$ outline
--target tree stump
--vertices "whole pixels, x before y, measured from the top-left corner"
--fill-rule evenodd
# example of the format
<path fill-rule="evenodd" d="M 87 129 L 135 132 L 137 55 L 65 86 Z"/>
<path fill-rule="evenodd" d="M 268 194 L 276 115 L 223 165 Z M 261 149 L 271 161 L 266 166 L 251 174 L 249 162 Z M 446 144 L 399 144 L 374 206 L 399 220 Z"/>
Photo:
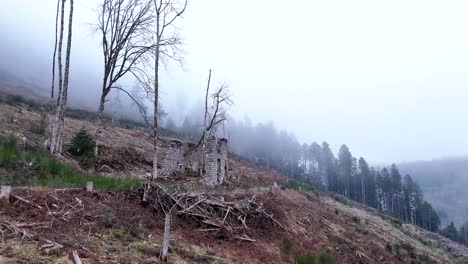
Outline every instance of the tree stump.
<path fill-rule="evenodd" d="M 86 185 L 86 191 L 89 192 L 93 192 L 93 182 L 87 182 Z"/>
<path fill-rule="evenodd" d="M 0 187 L 0 207 L 1 207 L 5 208 L 9 206 L 9 201 L 11 189 L 11 188 L 12 187 L 3 185 L 1 186 Z"/>

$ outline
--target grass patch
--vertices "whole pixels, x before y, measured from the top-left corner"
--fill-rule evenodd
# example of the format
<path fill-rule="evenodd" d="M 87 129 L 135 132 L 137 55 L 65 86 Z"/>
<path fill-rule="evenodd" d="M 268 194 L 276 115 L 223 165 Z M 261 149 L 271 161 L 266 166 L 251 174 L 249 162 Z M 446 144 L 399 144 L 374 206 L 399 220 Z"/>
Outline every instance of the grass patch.
<path fill-rule="evenodd" d="M 314 254 L 307 254 L 299 255 L 295 257 L 295 263 L 298 264 L 316 264 L 314 263 L 321 264 L 333 264 L 334 262 L 332 256 L 328 253 L 324 251 L 321 251 Z"/>
<path fill-rule="evenodd" d="M 137 188 L 140 184 L 139 180 L 135 178 L 125 178 L 107 177 L 97 174 L 82 173 L 76 168 L 71 165 L 63 163 L 46 153 L 41 151 L 27 151 L 23 152 L 19 150 L 16 144 L 16 139 L 13 137 L 0 137 L 0 167 L 5 168 L 7 173 L 0 175 L 0 184 L 15 186 L 38 186 L 54 188 L 84 187 L 88 181 L 93 181 L 95 189 L 106 191 L 113 191 Z"/>
<path fill-rule="evenodd" d="M 400 245 L 401 248 L 409 252 L 413 252 L 415 248 L 410 244 L 401 242 Z"/>
<path fill-rule="evenodd" d="M 315 256 L 313 255 L 307 254 L 303 254 L 305 255 L 299 255 L 295 257 L 295 263 L 298 264 L 315 264 Z"/>
<path fill-rule="evenodd" d="M 397 227 L 402 227 L 402 221 L 397 219 L 392 219 L 392 223 L 395 227 L 399 228 Z"/>
<path fill-rule="evenodd" d="M 438 263 L 426 254 L 422 254 L 424 255 L 419 255 L 419 260 L 424 263 L 431 264 L 436 264 Z"/>
<path fill-rule="evenodd" d="M 344 205 L 348 205 L 347 206 L 350 204 L 348 200 L 345 198 L 335 194 L 331 194 L 331 195 L 335 201 L 336 201 Z"/>
<path fill-rule="evenodd" d="M 290 254 L 292 252 L 293 248 L 293 242 L 287 238 L 286 237 L 282 239 L 282 249 L 285 254 Z"/>
<path fill-rule="evenodd" d="M 284 184 L 283 187 L 283 188 L 287 189 L 300 190 L 309 192 L 316 191 L 317 191 L 317 188 L 309 184 L 301 182 L 294 180 L 290 180 Z"/>

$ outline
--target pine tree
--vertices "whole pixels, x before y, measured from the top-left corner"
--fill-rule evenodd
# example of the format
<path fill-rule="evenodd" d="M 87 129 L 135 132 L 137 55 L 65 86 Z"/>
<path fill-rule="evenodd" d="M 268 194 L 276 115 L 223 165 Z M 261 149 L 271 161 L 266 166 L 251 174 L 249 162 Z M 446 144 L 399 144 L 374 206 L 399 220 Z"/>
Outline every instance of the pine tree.
<path fill-rule="evenodd" d="M 329 191 L 338 191 L 336 164 L 336 160 L 327 142 L 323 142 L 322 145 L 321 157 L 320 159 L 321 165 L 319 166 L 322 170 L 321 174 L 326 176 L 328 184 L 328 187 L 327 185 Z"/>
<path fill-rule="evenodd" d="M 441 233 L 442 233 L 442 235 L 452 240 L 453 241 L 459 241 L 459 235 L 457 229 L 452 221 L 448 226 L 443 229 Z"/>
<path fill-rule="evenodd" d="M 370 171 L 369 167 L 367 163 L 363 157 L 362 156 L 359 160 L 359 174 L 361 193 L 361 203 L 367 205 L 369 205 L 366 193 L 366 187 L 368 184 L 370 176 Z"/>
<path fill-rule="evenodd" d="M 353 162 L 353 158 L 350 152 L 348 147 L 346 145 L 342 145 L 339 151 L 338 158 L 339 177 L 338 184 L 338 190 L 339 192 L 347 197 L 350 197 L 350 180 L 352 172 Z"/>

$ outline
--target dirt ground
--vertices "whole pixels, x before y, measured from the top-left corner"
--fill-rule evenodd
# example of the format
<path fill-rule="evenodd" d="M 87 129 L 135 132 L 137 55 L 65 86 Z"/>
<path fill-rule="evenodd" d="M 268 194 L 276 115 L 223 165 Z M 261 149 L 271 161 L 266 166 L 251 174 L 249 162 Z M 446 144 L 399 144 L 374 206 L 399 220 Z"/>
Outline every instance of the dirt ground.
<path fill-rule="evenodd" d="M 418 263 L 418 256 L 426 254 L 437 263 L 454 263 L 443 249 L 426 246 L 410 235 L 404 227 L 398 228 L 371 212 L 339 203 L 326 194 L 317 192 L 307 193 L 291 190 L 281 190 L 276 193 L 257 193 L 256 197 L 285 228 L 260 226 L 247 222 L 250 229 L 249 237 L 256 241 L 250 242 L 219 234 L 202 231 L 204 227 L 195 225 L 179 217 L 174 217 L 170 263 L 294 263 L 294 258 L 301 255 L 324 252 L 333 258 L 335 263 Z M 158 257 L 163 231 L 164 216 L 153 208 L 142 206 L 139 195 L 133 192 L 105 193 L 73 189 L 68 190 L 31 189 L 14 189 L 9 208 L 0 210 L 0 221 L 3 241 L 0 245 L 0 260 L 9 260 L 13 263 L 64 263 L 75 249 L 85 263 L 159 263 Z M 64 246 L 48 254 L 40 247 L 51 240 Z M 388 249 L 388 245 L 394 246 L 404 243 L 412 245 L 412 250 L 399 249 L 398 253 Z M 254 193 L 232 196 L 224 199 L 240 199 L 244 197 L 252 197 Z M 18 227 L 26 233 L 14 233 L 9 225 Z M 284 240 L 291 241 L 291 249 L 285 251 Z M 355 221 L 353 217 L 358 217 L 361 221 Z"/>

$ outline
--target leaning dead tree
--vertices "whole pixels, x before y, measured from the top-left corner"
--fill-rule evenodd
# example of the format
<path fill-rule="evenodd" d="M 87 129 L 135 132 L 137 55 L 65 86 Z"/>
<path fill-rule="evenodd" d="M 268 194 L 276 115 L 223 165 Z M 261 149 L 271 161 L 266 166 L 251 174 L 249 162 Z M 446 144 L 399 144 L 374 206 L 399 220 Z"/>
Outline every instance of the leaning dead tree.
<path fill-rule="evenodd" d="M 209 95 L 210 91 L 211 73 L 211 68 L 209 74 L 205 96 L 204 123 L 204 127 L 203 132 L 196 146 L 198 148 L 201 144 L 204 152 L 206 145 L 207 139 L 211 136 L 216 135 L 217 128 L 225 121 L 228 119 L 227 108 L 232 105 L 233 101 L 232 100 L 226 83 L 222 83 L 211 96 Z M 202 162 L 202 168 L 204 167 L 205 161 L 205 155 L 203 155 Z M 211 99 L 211 104 L 209 103 L 209 99 Z"/>
<path fill-rule="evenodd" d="M 149 77 L 146 73 L 145 68 L 149 53 L 154 47 L 152 43 L 152 27 L 154 20 L 152 3 L 146 0 L 104 0 L 98 11 L 99 15 L 97 29 L 102 35 L 102 50 L 104 57 L 104 72 L 100 102 L 97 115 L 95 138 L 96 142 L 95 155 L 98 155 L 98 148 L 102 129 L 103 115 L 108 95 L 112 89 L 117 89 L 126 93 L 137 105 L 145 120 L 147 122 L 145 108 L 123 88 L 116 84 L 125 75 L 132 75 L 136 80 L 145 90 L 149 90 L 148 83 Z"/>
<path fill-rule="evenodd" d="M 55 107 L 54 116 L 52 120 L 52 130 L 50 134 L 49 145 L 49 150 L 51 154 L 61 153 L 62 143 L 62 136 L 64 123 L 64 119 L 68 96 L 69 77 L 70 59 L 72 39 L 73 12 L 74 8 L 73 6 L 75 0 L 70 0 L 68 26 L 67 45 L 65 57 L 65 68 L 63 72 L 62 57 L 63 31 L 64 31 L 64 12 L 66 0 L 62 0 L 60 22 L 60 30 L 58 47 L 57 62 L 59 70 L 58 75 L 58 79 L 57 102 Z"/>
<path fill-rule="evenodd" d="M 158 141 L 158 125 L 159 93 L 160 83 L 159 74 L 160 64 L 172 60 L 179 62 L 182 62 L 182 52 L 181 47 L 182 41 L 175 26 L 176 20 L 182 16 L 186 9 L 187 5 L 187 0 L 181 3 L 177 0 L 153 0 L 155 11 L 156 27 L 155 46 L 154 55 L 155 53 L 154 64 L 155 71 L 154 78 L 154 90 L 153 141 L 153 171 L 151 180 L 158 177 L 158 170 L 157 166 L 158 162 L 158 149 L 157 145 Z"/>

